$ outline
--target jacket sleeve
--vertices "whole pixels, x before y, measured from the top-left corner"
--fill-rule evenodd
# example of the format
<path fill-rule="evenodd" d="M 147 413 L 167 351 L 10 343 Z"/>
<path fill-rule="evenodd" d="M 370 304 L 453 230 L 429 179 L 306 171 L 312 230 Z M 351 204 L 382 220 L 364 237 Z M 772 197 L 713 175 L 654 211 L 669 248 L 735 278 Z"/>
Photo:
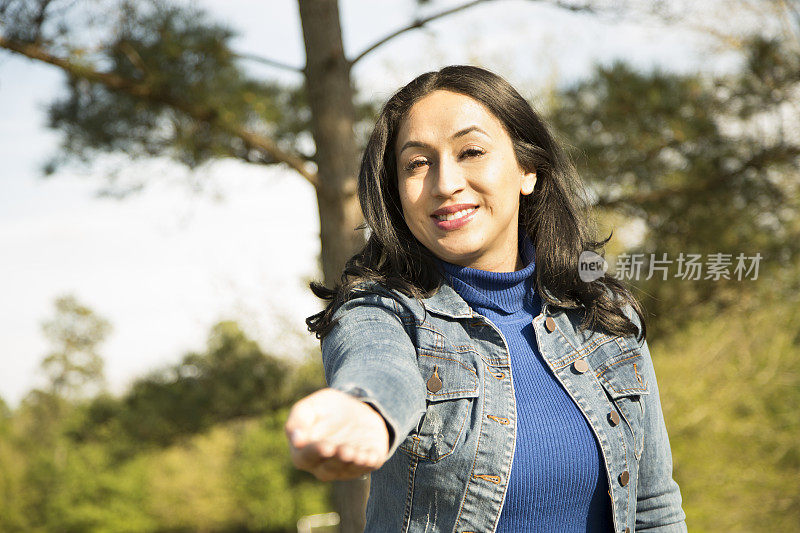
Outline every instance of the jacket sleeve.
<path fill-rule="evenodd" d="M 387 455 L 387 459 L 393 455 L 399 445 L 417 425 L 426 408 L 426 390 L 416 359 L 416 350 L 400 318 L 394 310 L 393 299 L 375 294 L 367 294 L 348 301 L 335 312 L 333 317 L 335 324 L 322 341 L 322 355 L 326 381 L 330 387 L 349 394 L 372 406 L 385 419 L 390 435 L 390 448 Z"/>
<path fill-rule="evenodd" d="M 644 531 L 664 533 L 686 532 L 685 515 L 681 505 L 682 501 L 679 487 L 672 475 L 673 468 L 670 444 L 663 416 L 655 373 L 647 343 L 645 340 L 640 347 L 644 362 L 641 375 L 650 390 L 650 394 L 642 395 L 644 414 L 643 426 L 644 432 L 644 448 L 639 464 L 636 515 L 636 531 Z"/>

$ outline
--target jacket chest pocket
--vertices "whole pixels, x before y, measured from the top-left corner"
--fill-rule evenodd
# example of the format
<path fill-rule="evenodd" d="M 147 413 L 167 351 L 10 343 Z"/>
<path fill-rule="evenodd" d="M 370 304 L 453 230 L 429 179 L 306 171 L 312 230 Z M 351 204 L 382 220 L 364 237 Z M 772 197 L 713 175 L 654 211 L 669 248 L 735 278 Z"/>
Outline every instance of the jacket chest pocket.
<path fill-rule="evenodd" d="M 469 417 L 479 393 L 479 381 L 476 371 L 465 361 L 460 361 L 445 353 L 418 353 L 418 363 L 420 371 L 427 388 L 427 408 L 416 429 L 412 431 L 399 447 L 405 451 L 420 458 L 435 462 L 451 454 L 463 438 L 469 426 Z"/>
<path fill-rule="evenodd" d="M 644 443 L 644 431 L 643 427 L 644 411 L 644 403 L 641 397 L 650 393 L 646 382 L 642 374 L 643 357 L 637 351 L 625 354 L 617 360 L 604 365 L 598 369 L 597 377 L 607 394 L 619 419 L 615 417 L 613 413 L 609 413 L 609 422 L 613 424 L 615 420 L 627 426 L 633 437 L 635 456 L 637 460 L 641 457 Z"/>

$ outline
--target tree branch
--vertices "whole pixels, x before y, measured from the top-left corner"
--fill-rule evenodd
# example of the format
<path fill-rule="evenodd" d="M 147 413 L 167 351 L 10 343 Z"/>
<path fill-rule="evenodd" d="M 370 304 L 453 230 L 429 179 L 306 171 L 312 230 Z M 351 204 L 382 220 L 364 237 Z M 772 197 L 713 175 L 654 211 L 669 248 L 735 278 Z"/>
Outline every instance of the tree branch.
<path fill-rule="evenodd" d="M 681 187 L 666 188 L 637 194 L 633 194 L 615 198 L 606 198 L 600 197 L 593 207 L 598 208 L 611 209 L 628 206 L 639 206 L 646 203 L 662 201 L 670 197 L 690 195 L 711 190 L 750 168 L 763 169 L 769 164 L 770 159 L 776 156 L 781 156 L 787 160 L 797 158 L 800 154 L 800 146 L 786 146 L 782 147 L 767 147 L 757 153 L 734 171 L 722 173 L 711 179 L 700 184 Z"/>
<path fill-rule="evenodd" d="M 305 67 L 299 67 L 291 65 L 267 58 L 247 53 L 237 53 L 233 55 L 240 59 L 261 63 L 270 66 L 303 74 L 305 73 Z"/>
<path fill-rule="evenodd" d="M 416 19 L 409 25 L 393 32 L 375 42 L 357 55 L 353 60 L 349 61 L 351 67 L 362 58 L 380 46 L 392 39 L 404 33 L 415 29 L 420 28 L 429 22 L 471 7 L 478 4 L 486 2 L 491 0 L 475 0 L 443 11 L 421 19 Z"/>
<path fill-rule="evenodd" d="M 415 19 L 412 23 L 385 36 L 374 43 L 361 52 L 353 59 L 349 63 L 351 67 L 358 61 L 374 50 L 392 39 L 406 32 L 423 27 L 427 23 L 439 18 L 461 11 L 474 6 L 478 4 L 487 2 L 492 0 L 474 0 L 472 1 L 443 11 L 421 19 Z M 556 1 L 552 4 L 559 8 L 575 12 L 587 12 L 594 13 L 595 11 L 591 6 L 576 6 L 560 1 Z M 535 1 L 543 1 L 541 0 L 532 0 Z"/>
<path fill-rule="evenodd" d="M 710 189 L 721 179 L 717 178 L 701 185 L 660 189 L 643 193 L 633 194 L 614 198 L 600 197 L 593 207 L 597 208 L 612 209 L 627 206 L 638 206 L 646 203 L 663 200 L 669 197 L 684 195 Z"/>
<path fill-rule="evenodd" d="M 207 122 L 217 129 L 240 139 L 249 147 L 267 152 L 275 160 L 286 164 L 296 171 L 314 186 L 318 186 L 317 174 L 307 169 L 305 160 L 298 156 L 284 151 L 271 139 L 246 130 L 241 125 L 228 122 L 222 119 L 220 111 L 212 107 L 199 106 L 179 100 L 144 83 L 137 82 L 112 73 L 95 71 L 92 67 L 75 63 L 67 59 L 56 57 L 39 45 L 12 41 L 0 35 L 0 47 L 29 58 L 56 66 L 71 76 L 104 85 L 108 89 L 126 94 L 149 102 L 163 104 L 186 114 L 195 120 Z"/>

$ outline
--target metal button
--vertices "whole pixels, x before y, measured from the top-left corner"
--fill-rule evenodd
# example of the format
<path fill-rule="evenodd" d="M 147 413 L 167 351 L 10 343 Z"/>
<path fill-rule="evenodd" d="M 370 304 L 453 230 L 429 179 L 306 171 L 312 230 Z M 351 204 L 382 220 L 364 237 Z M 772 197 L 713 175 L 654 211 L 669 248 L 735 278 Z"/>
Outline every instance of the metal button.
<path fill-rule="evenodd" d="M 553 318 L 548 316 L 545 321 L 545 327 L 548 332 L 552 332 L 554 331 L 556 326 Z"/>
<path fill-rule="evenodd" d="M 619 478 L 619 482 L 623 487 L 627 485 L 629 481 L 629 475 L 628 471 L 624 471 L 620 474 Z"/>
<path fill-rule="evenodd" d="M 616 426 L 620 422 L 620 418 L 617 412 L 616 411 L 612 411 L 608 413 L 608 417 L 609 421 L 612 426 Z"/>
<path fill-rule="evenodd" d="M 439 366 L 435 367 L 433 375 L 428 379 L 427 384 L 427 388 L 430 392 L 435 393 L 442 389 L 443 384 L 442 380 L 438 377 L 438 367 Z"/>
<path fill-rule="evenodd" d="M 584 373 L 589 370 L 589 366 L 587 362 L 583 359 L 578 359 L 573 363 L 573 367 L 574 371 L 580 374 Z"/>

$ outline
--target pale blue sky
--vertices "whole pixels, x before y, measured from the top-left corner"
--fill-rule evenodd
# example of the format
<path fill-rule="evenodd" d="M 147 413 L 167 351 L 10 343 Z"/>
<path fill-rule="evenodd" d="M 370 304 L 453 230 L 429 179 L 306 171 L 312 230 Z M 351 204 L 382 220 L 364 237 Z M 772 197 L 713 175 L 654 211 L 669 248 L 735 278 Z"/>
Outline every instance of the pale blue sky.
<path fill-rule="evenodd" d="M 0 396 L 14 406 L 30 388 L 41 384 L 37 369 L 48 348 L 41 335 L 39 323 L 51 314 L 54 297 L 70 292 L 111 321 L 115 330 L 101 349 L 111 390 L 121 392 L 134 377 L 178 360 L 187 350 L 202 350 L 209 327 L 220 318 L 235 318 L 268 350 L 291 358 L 316 344 L 303 330 L 303 318 L 316 310 L 316 303 L 305 288 L 304 278 L 316 275 L 318 221 L 313 189 L 292 172 L 225 161 L 210 165 L 193 174 L 167 161 L 133 164 L 120 155 L 103 163 L 121 171 L 122 179 L 136 181 L 145 176 L 151 184 L 144 192 L 121 201 L 93 197 L 103 183 L 103 172 L 64 171 L 43 181 L 38 168 L 57 150 L 60 134 L 45 129 L 45 106 L 63 91 L 64 76 L 54 68 L 0 52 L 0 280 Z M 546 87 L 584 77 L 594 63 L 623 58 L 640 67 L 686 71 L 730 68 L 736 60 L 710 54 L 711 40 L 703 34 L 650 23 L 621 22 L 561 11 L 538 2 L 521 0 L 492 2 L 433 23 L 430 30 L 410 32 L 374 52 L 355 67 L 354 76 L 361 95 L 381 100 L 416 75 L 449 63 L 479 63 L 506 77 L 536 104 Z M 295 0 L 262 2 L 239 0 L 205 0 L 199 3 L 242 33 L 235 41 L 238 51 L 255 53 L 298 66 L 305 61 Z M 410 0 L 387 1 L 343 0 L 341 6 L 346 52 L 351 56 L 412 18 L 416 4 Z M 254 74 L 296 81 L 299 75 L 252 64 Z M 191 183 L 205 183 L 204 192 L 190 193 Z M 437 2 L 433 11 L 461 2 Z"/>

